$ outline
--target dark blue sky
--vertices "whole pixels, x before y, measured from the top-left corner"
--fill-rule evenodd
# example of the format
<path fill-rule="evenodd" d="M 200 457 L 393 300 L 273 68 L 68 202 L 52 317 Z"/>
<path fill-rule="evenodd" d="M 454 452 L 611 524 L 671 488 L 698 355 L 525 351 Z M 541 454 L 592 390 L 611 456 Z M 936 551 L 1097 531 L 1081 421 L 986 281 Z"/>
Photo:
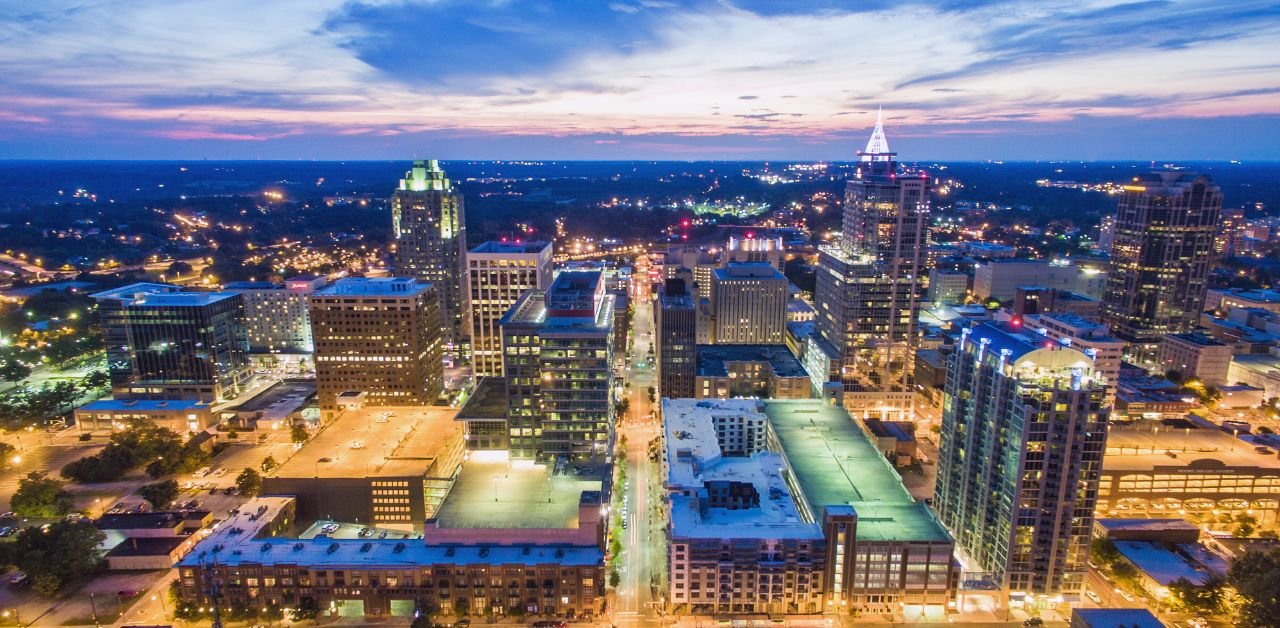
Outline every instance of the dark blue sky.
<path fill-rule="evenodd" d="M 765 0 L 640 0 L 551 2 L 539 0 L 210 0 L 202 2 L 0 1 L 0 158 L 252 158 L 297 159 L 444 158 L 843 159 L 863 145 L 878 106 L 884 107 L 891 146 L 906 157 L 922 159 L 1280 159 L 1280 4 L 1247 0 L 1103 2 L 1091 1 L 776 2 Z"/>

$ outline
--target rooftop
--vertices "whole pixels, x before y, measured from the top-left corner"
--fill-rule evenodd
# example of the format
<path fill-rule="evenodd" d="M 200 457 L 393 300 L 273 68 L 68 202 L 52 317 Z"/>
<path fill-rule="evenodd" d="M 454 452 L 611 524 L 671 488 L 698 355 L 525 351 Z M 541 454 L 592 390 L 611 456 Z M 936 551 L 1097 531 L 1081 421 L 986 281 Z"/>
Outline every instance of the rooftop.
<path fill-rule="evenodd" d="M 473 253 L 502 254 L 532 254 L 539 253 L 551 246 L 551 242 L 543 241 L 533 241 L 523 242 L 518 240 L 513 242 L 489 240 L 469 250 Z"/>
<path fill-rule="evenodd" d="M 308 399 L 316 393 L 316 383 L 312 378 L 303 380 L 285 380 L 277 383 L 238 406 L 236 410 L 240 412 L 248 412 L 269 411 L 276 414 L 281 413 L 287 415 L 306 403 Z"/>
<path fill-rule="evenodd" d="M 713 273 L 717 281 L 741 279 L 764 279 L 786 281 L 786 277 L 771 264 L 767 262 L 730 262 L 723 267 L 714 269 Z"/>
<path fill-rule="evenodd" d="M 413 296 L 431 290 L 431 284 L 418 281 L 412 278 L 400 277 L 347 277 L 314 292 L 314 296 L 379 296 L 396 297 Z"/>
<path fill-rule="evenodd" d="M 78 410 L 91 412 L 122 411 L 130 410 L 142 412 L 153 411 L 180 411 L 203 410 L 210 408 L 210 404 L 194 400 L 158 400 L 136 399 L 132 400 L 100 399 L 79 407 Z"/>
<path fill-rule="evenodd" d="M 1074 617 L 1079 617 L 1088 628 L 1165 628 L 1165 624 L 1158 619 L 1148 610 L 1144 608 L 1121 609 L 1115 608 L 1075 608 L 1071 610 Z"/>
<path fill-rule="evenodd" d="M 91 298 L 103 300 L 132 301 L 138 294 L 181 291 L 181 287 L 169 284 L 140 282 L 92 294 Z"/>
<path fill-rule="evenodd" d="M 1207 580 L 1210 574 L 1208 570 L 1204 568 L 1162 545 L 1154 542 L 1121 540 L 1114 543 L 1115 547 L 1127 560 L 1162 586 L 1167 586 L 1183 578 L 1197 585 L 1202 584 Z"/>
<path fill-rule="evenodd" d="M 95 521 L 95 526 L 103 530 L 133 530 L 146 529 L 173 528 L 186 522 L 200 522 L 210 515 L 210 511 L 195 511 L 105 514 Z"/>
<path fill-rule="evenodd" d="M 379 406 L 347 411 L 323 428 L 301 449 L 271 475 L 278 477 L 335 477 L 344 478 L 367 477 L 420 477 L 425 475 L 437 459 L 446 457 L 460 443 L 463 426 L 453 420 L 457 410 L 446 407 L 407 406 Z M 452 475 L 452 469 L 439 470 Z"/>
<path fill-rule="evenodd" d="M 1255 468 L 1280 469 L 1280 461 L 1275 454 L 1259 454 L 1254 450 L 1254 446 L 1218 429 L 1185 427 L 1162 429 L 1158 431 L 1115 429 L 1109 431 L 1103 465 L 1104 471 L 1150 471 L 1157 467 L 1199 469 L 1209 472 L 1213 469 L 1232 468 Z"/>
<path fill-rule="evenodd" d="M 579 505 L 584 492 L 602 490 L 604 474 L 586 468 L 581 475 L 574 474 L 572 466 L 567 472 L 553 475 L 550 468 L 527 461 L 513 461 L 497 452 L 472 452 L 471 457 L 464 465 L 452 489 L 437 513 L 436 522 L 439 528 L 455 528 L 570 529 L 578 527 Z"/>
<path fill-rule="evenodd" d="M 1253 301 L 1263 303 L 1275 304 L 1280 303 L 1280 292 L 1269 290 L 1224 289 L 1216 291 L 1221 292 L 1224 296 L 1228 296 L 1236 299 Z"/>
<path fill-rule="evenodd" d="M 79 292 L 87 288 L 91 288 L 98 285 L 90 282 L 76 281 L 63 281 L 38 284 L 19 288 L 13 288 L 0 291 L 0 294 L 12 298 L 29 298 L 38 295 L 46 290 L 51 291 Z"/>
<path fill-rule="evenodd" d="M 762 344 L 758 345 L 697 345 L 697 375 L 708 377 L 728 377 L 727 362 L 767 362 L 777 377 L 807 377 L 808 375 L 802 364 L 795 358 L 786 345 L 779 344 L 775 345 Z"/>
<path fill-rule="evenodd" d="M 107 552 L 106 556 L 111 557 L 142 556 L 168 556 L 175 549 L 187 541 L 187 537 L 175 536 L 165 537 L 134 537 L 126 538 Z"/>
<path fill-rule="evenodd" d="M 1199 528 L 1193 523 L 1180 519 L 1140 519 L 1118 518 L 1095 518 L 1095 525 L 1103 529 L 1109 533 L 1125 531 L 1166 531 L 1199 532 Z"/>
<path fill-rule="evenodd" d="M 507 409 L 506 381 L 500 377 L 481 377 L 477 382 L 475 387 L 469 394 L 455 418 L 460 421 L 485 419 L 500 420 L 505 420 Z"/>
<path fill-rule="evenodd" d="M 816 399 L 812 400 L 765 400 L 762 404 L 796 478 L 808 501 L 816 511 L 829 506 L 851 505 L 858 514 L 857 538 L 866 541 L 903 540 L 946 541 L 951 537 L 923 502 L 915 501 L 904 486 L 899 475 L 843 409 Z"/>

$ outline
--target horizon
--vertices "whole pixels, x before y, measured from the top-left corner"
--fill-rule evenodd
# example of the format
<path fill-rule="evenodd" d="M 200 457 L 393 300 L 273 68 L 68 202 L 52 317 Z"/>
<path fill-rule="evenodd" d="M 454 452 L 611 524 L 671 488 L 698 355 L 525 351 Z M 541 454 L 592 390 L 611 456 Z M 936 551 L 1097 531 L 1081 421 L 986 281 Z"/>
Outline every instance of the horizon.
<path fill-rule="evenodd" d="M 927 154 L 934 161 L 1138 161 L 1203 160 L 1280 161 L 1280 73 L 1264 59 L 1280 57 L 1280 6 L 1259 0 L 1186 0 L 1051 2 L 1040 0 L 882 0 L 851 6 L 834 0 L 776 3 L 757 0 L 462 2 L 458 0 L 317 0 L 288 4 L 226 0 L 183 6 L 152 0 L 119 5 L 86 5 L 70 0 L 51 0 L 36 9 L 0 6 L 0 70 L 0 158 L 27 160 L 382 160 L 427 149 L 448 160 L 487 160 L 515 154 L 556 161 L 634 160 L 852 160 L 883 106 L 889 140 L 904 160 Z"/>

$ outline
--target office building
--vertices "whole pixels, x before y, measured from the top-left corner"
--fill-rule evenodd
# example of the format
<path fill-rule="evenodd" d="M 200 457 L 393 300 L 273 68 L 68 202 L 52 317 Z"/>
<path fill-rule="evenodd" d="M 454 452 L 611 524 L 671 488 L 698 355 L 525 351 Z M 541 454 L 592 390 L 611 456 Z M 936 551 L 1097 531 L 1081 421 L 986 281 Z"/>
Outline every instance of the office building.
<path fill-rule="evenodd" d="M 1116 223 L 1114 214 L 1101 217 L 1099 228 L 1099 236 L 1097 242 L 1097 249 L 1101 254 L 1109 255 L 1114 244 L 1115 230 Z"/>
<path fill-rule="evenodd" d="M 391 199 L 394 243 L 394 267 L 397 275 L 415 278 L 430 283 L 435 287 L 446 344 L 460 344 L 465 336 L 463 256 L 467 252 L 464 205 L 462 194 L 455 190 L 437 160 L 415 160 L 411 169 L 400 182 Z"/>
<path fill-rule="evenodd" d="M 234 398 L 240 393 L 250 374 L 244 302 L 240 294 L 229 292 L 187 292 L 174 285 L 138 283 L 91 295 L 99 307 L 113 395 L 118 399 L 182 399 L 212 403 Z"/>
<path fill-rule="evenodd" d="M 967 273 L 956 270 L 933 268 L 929 274 L 929 281 L 928 296 L 929 300 L 936 303 L 953 304 L 959 304 L 964 303 L 969 291 L 969 284 L 970 278 Z"/>
<path fill-rule="evenodd" d="M 753 232 L 748 232 L 744 235 L 730 235 L 722 254 L 722 263 L 727 264 L 737 262 L 755 262 L 768 263 L 780 272 L 784 272 L 785 254 L 784 239 L 780 236 L 758 236 Z"/>
<path fill-rule="evenodd" d="M 688 282 L 682 279 L 668 279 L 658 295 L 654 310 L 656 333 L 655 353 L 658 381 L 658 393 L 660 397 L 677 398 L 690 398 L 694 396 L 694 380 L 697 364 L 696 348 L 697 332 L 697 316 L 695 298 L 688 288 Z"/>
<path fill-rule="evenodd" d="M 1174 371 L 1186 378 L 1197 378 L 1207 385 L 1220 386 L 1228 384 L 1228 374 L 1235 347 L 1219 341 L 1210 335 L 1202 332 L 1193 332 L 1184 334 L 1169 334 L 1159 338 L 1156 361 L 1162 372 Z"/>
<path fill-rule="evenodd" d="M 812 384 L 808 372 L 785 345 L 699 345 L 696 350 L 697 366 L 691 397 L 723 399 L 742 397 L 754 397 L 776 399 L 804 399 L 812 397 Z"/>
<path fill-rule="evenodd" d="M 711 304 L 713 311 L 713 344 L 779 344 L 783 342 L 787 323 L 788 281 L 775 267 L 763 262 L 730 263 L 713 272 Z"/>
<path fill-rule="evenodd" d="M 525 293 L 500 321 L 503 336 L 504 374 L 507 383 L 508 419 L 511 455 L 516 458 L 541 460 L 560 459 L 585 460 L 604 459 L 611 450 L 614 433 L 614 352 L 615 296 L 607 292 L 601 271 L 561 271 L 547 290 L 533 290 Z"/>
<path fill-rule="evenodd" d="M 1149 363 L 1154 360 L 1158 338 L 1166 334 L 1190 332 L 1194 329 L 1204 308 L 1209 268 L 1214 259 L 1213 246 L 1218 227 L 1222 202 L 1221 190 L 1208 176 L 1185 172 L 1159 172 L 1137 176 L 1124 186 L 1117 206 L 1115 243 L 1112 249 L 1104 305 L 1104 316 L 1116 336 L 1131 343 L 1130 351 L 1136 361 Z"/>
<path fill-rule="evenodd" d="M 889 463 L 845 411 L 822 400 L 786 401 L 664 399 L 662 409 L 664 420 L 664 483 L 670 504 L 668 597 L 676 612 L 723 614 L 905 613 L 941 617 L 957 586 L 951 538 L 925 505 L 912 499 Z"/>
<path fill-rule="evenodd" d="M 74 412 L 76 426 L 81 432 L 107 434 L 125 429 L 132 421 L 141 420 L 169 429 L 178 434 L 199 433 L 214 424 L 211 406 L 208 402 L 193 400 L 145 399 L 100 399 L 76 408 Z"/>
<path fill-rule="evenodd" d="M 839 246 L 821 246 L 815 293 L 818 329 L 824 338 L 839 351 L 846 401 L 881 406 L 888 392 L 910 395 L 912 364 L 917 343 L 917 320 L 924 289 L 931 181 L 926 173 L 899 172 L 895 153 L 890 152 L 880 118 L 864 151 L 859 153 L 855 177 L 846 184 L 842 231 Z"/>
<path fill-rule="evenodd" d="M 1265 398 L 1280 397 L 1280 349 L 1274 348 L 1267 354 L 1245 355 L 1234 355 L 1228 371 L 1228 381 L 1235 383 L 1241 383 L 1256 388 L 1263 389 Z"/>
<path fill-rule="evenodd" d="M 1101 301 L 1078 293 L 1057 289 L 1051 289 L 1041 286 L 1021 286 L 1016 289 L 1012 311 L 1015 316 L 1052 313 L 1076 315 L 1088 319 L 1101 320 Z"/>
<path fill-rule="evenodd" d="M 1159 620 L 1151 611 L 1144 608 L 1073 608 L 1071 612 L 1071 620 L 1069 628 L 1167 628 L 1166 624 Z"/>
<path fill-rule="evenodd" d="M 1016 298 L 1017 288 L 1025 286 L 1036 286 L 1051 290 L 1063 290 L 1077 293 L 1092 298 L 1099 298 L 1103 295 L 1106 284 L 1106 274 L 1099 269 L 1088 266 L 1083 266 L 1062 260 L 1047 261 L 1043 260 L 998 259 L 974 266 L 973 295 L 981 301 L 995 300 L 1006 301 Z"/>
<path fill-rule="evenodd" d="M 293 278 L 282 283 L 260 282 L 234 282 L 225 285 L 224 290 L 241 294 L 244 301 L 246 326 L 250 353 L 289 354 L 309 354 L 314 350 L 309 315 L 309 295 L 328 283 L 323 277 L 306 276 Z"/>
<path fill-rule="evenodd" d="M 443 386 L 442 327 L 438 299 L 434 286 L 411 278 L 361 278 L 343 279 L 312 294 L 310 303 L 318 400 L 321 412 L 330 415 L 339 409 L 339 396 L 348 392 L 364 394 L 364 403 L 371 405 L 431 405 L 442 394 Z"/>
<path fill-rule="evenodd" d="M 466 257 L 469 322 L 468 331 L 470 338 L 474 374 L 478 377 L 502 376 L 501 331 L 498 324 L 502 317 L 527 290 L 546 289 L 551 281 L 552 244 L 544 241 L 524 242 L 488 241 L 472 249 Z"/>
<path fill-rule="evenodd" d="M 1240 253 L 1241 243 L 1246 236 L 1246 228 L 1248 224 L 1245 217 L 1243 208 L 1222 209 L 1218 230 L 1214 242 L 1214 253 L 1220 257 L 1234 257 Z"/>
<path fill-rule="evenodd" d="M 1093 361 L 1082 352 L 1056 343 L 1045 343 L 1034 333 L 1007 323 L 986 323 L 964 330 L 949 365 L 944 399 L 935 508 L 954 536 L 972 579 L 986 579 L 1000 590 L 1074 599 L 1083 594 L 1099 475 L 1101 471 L 1109 409 L 1104 404 L 1105 386 L 1095 376 Z"/>
<path fill-rule="evenodd" d="M 1206 292 L 1206 298 L 1204 309 L 1222 312 L 1229 312 L 1237 308 L 1266 310 L 1275 313 L 1280 313 L 1280 293 L 1272 290 L 1213 289 Z"/>

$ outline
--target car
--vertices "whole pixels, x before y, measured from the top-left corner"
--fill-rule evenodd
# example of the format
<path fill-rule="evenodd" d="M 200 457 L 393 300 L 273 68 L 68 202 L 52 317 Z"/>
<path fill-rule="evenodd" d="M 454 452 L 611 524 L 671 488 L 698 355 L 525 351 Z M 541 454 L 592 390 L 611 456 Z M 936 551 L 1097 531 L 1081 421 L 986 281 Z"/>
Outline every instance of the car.
<path fill-rule="evenodd" d="M 138 596 L 140 593 L 139 591 L 127 589 L 118 591 L 117 594 L 120 597 L 130 598 Z"/>
<path fill-rule="evenodd" d="M 12 511 L 8 511 L 0 515 L 0 519 L 12 519 L 17 517 L 16 513 Z"/>
<path fill-rule="evenodd" d="M 6 537 L 12 534 L 14 530 L 14 528 L 10 526 L 0 527 L 0 537 Z"/>
<path fill-rule="evenodd" d="M 1038 617 L 1033 617 L 1023 621 L 1023 626 L 1027 628 L 1037 627 L 1041 627 L 1045 625 L 1044 620 Z"/>
<path fill-rule="evenodd" d="M 25 572 L 18 571 L 9 582 L 9 586 L 15 588 L 21 588 L 29 584 L 30 579 Z"/>
<path fill-rule="evenodd" d="M 322 463 L 328 463 L 332 462 L 332 459 L 327 457 L 322 457 L 317 460 L 317 462 Z"/>
<path fill-rule="evenodd" d="M 1122 589 L 1118 592 L 1126 601 L 1130 602 L 1134 602 L 1136 598 L 1132 594 Z"/>
<path fill-rule="evenodd" d="M 219 468 L 213 473 L 214 477 L 221 477 L 227 473 L 227 469 L 223 468 Z"/>
<path fill-rule="evenodd" d="M 1086 596 L 1092 601 L 1096 604 L 1102 605 L 1101 599 L 1099 595 L 1095 592 L 1091 590 L 1086 590 Z"/>
<path fill-rule="evenodd" d="M 212 487 L 208 489 L 208 494 L 212 495 L 217 493 L 218 490 L 217 487 Z"/>
<path fill-rule="evenodd" d="M 387 538 L 388 534 L 389 534 L 388 531 L 383 531 L 379 533 L 378 537 L 379 539 L 383 539 Z"/>
<path fill-rule="evenodd" d="M 234 489 L 233 487 L 226 487 L 223 491 L 224 496 L 225 495 L 231 495 Z"/>

